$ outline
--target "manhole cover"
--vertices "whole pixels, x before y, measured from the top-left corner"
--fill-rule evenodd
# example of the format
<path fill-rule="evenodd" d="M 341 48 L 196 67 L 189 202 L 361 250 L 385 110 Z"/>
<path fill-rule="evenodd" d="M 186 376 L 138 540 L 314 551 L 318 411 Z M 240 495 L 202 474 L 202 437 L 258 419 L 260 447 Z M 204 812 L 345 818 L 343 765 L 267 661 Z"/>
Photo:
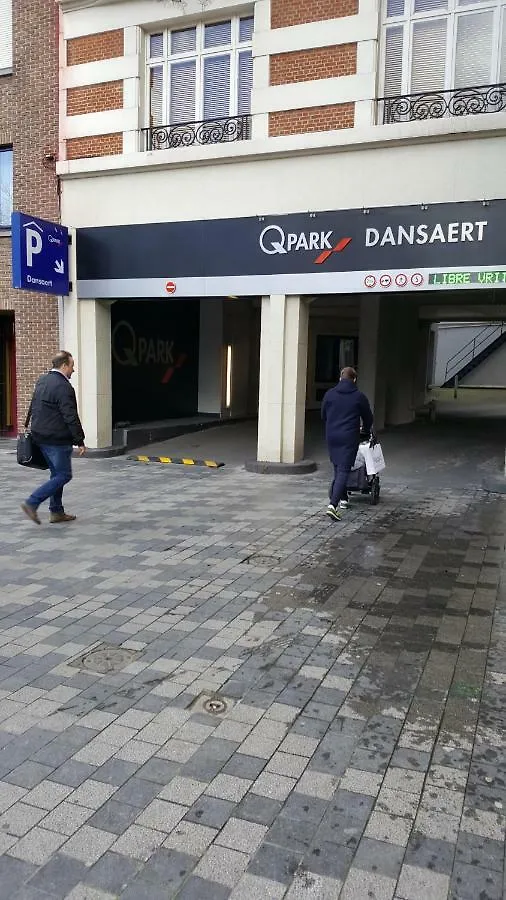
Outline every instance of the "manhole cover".
<path fill-rule="evenodd" d="M 139 651 L 131 650 L 111 645 L 101 645 L 84 654 L 69 665 L 103 674 L 119 672 L 136 659 L 139 655 Z"/>
<path fill-rule="evenodd" d="M 269 567 L 278 566 L 281 562 L 281 558 L 277 556 L 273 556 L 268 554 L 255 554 L 257 555 L 252 555 L 245 560 L 246 564 L 254 566 L 267 568 Z"/>

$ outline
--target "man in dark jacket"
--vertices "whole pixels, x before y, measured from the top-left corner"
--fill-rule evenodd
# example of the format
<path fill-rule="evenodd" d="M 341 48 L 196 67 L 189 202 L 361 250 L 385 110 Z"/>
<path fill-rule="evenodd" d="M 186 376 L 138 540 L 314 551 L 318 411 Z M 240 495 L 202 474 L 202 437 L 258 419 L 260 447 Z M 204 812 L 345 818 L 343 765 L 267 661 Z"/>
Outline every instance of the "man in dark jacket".
<path fill-rule="evenodd" d="M 360 437 L 361 423 L 365 432 L 371 432 L 373 417 L 367 397 L 357 389 L 356 383 L 357 375 L 353 368 L 347 367 L 342 370 L 339 383 L 325 394 L 322 404 L 322 418 L 325 423 L 326 437 L 330 459 L 334 466 L 334 478 L 330 492 L 330 502 L 326 513 L 333 519 L 340 520 L 339 508 L 347 507 L 347 492 L 346 488 L 350 472 L 356 458 Z"/>
<path fill-rule="evenodd" d="M 34 492 L 22 505 L 23 512 L 35 523 L 40 524 L 37 507 L 49 497 L 50 523 L 60 523 L 73 521 L 77 516 L 65 514 L 62 499 L 63 488 L 72 478 L 72 468 L 71 461 L 73 444 L 78 447 L 80 457 L 85 453 L 85 437 L 78 414 L 75 392 L 70 383 L 70 379 L 74 370 L 74 361 L 72 355 L 65 351 L 60 351 L 53 360 L 51 371 L 38 379 L 31 402 L 31 433 L 33 441 L 39 446 L 50 470 L 51 478 Z"/>

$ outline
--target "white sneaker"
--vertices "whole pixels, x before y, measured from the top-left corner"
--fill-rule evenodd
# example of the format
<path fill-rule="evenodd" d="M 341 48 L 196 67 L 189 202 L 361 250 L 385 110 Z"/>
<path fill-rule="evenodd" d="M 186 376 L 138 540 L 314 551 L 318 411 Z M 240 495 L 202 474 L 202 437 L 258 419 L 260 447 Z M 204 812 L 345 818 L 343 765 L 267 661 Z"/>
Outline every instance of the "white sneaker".
<path fill-rule="evenodd" d="M 326 514 L 331 518 L 338 521 L 340 520 L 340 515 L 338 510 L 331 504 L 329 504 L 326 511 Z"/>
<path fill-rule="evenodd" d="M 339 503 L 339 509 L 345 510 L 349 508 L 349 501 L 345 500 L 341 500 Z"/>

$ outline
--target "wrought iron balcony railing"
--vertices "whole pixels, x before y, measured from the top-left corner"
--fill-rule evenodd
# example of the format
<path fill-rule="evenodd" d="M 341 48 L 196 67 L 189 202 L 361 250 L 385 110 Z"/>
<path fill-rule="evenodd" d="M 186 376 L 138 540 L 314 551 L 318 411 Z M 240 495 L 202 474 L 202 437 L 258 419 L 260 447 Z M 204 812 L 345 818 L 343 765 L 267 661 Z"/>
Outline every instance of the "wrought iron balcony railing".
<path fill-rule="evenodd" d="M 482 114 L 500 112 L 506 110 L 506 82 L 501 84 L 472 87 L 458 88 L 452 90 L 417 93 L 409 95 L 384 97 L 378 101 L 379 108 L 382 112 L 382 124 L 389 124 Z"/>
<path fill-rule="evenodd" d="M 199 122 L 191 122 L 162 126 L 154 126 L 143 129 L 145 150 L 171 149 L 196 145 L 207 145 L 245 140 L 249 139 L 251 135 L 251 118 L 248 114 L 224 118 L 211 119 Z"/>

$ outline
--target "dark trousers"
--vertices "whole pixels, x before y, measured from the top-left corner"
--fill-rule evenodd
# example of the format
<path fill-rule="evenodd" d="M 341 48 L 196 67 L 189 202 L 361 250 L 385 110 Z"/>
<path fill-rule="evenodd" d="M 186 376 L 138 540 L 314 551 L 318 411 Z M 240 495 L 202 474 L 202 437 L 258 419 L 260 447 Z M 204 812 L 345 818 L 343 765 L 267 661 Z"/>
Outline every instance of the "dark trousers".
<path fill-rule="evenodd" d="M 49 508 L 52 513 L 60 513 L 64 512 L 62 496 L 64 486 L 72 479 L 72 446 L 39 445 L 42 452 L 49 466 L 51 478 L 32 493 L 26 501 L 28 505 L 36 508 L 49 497 Z"/>
<path fill-rule="evenodd" d="M 348 495 L 346 487 L 351 469 L 351 467 L 344 467 L 341 465 L 334 464 L 334 476 L 330 490 L 330 503 L 335 506 L 337 506 L 341 500 L 347 500 Z"/>

